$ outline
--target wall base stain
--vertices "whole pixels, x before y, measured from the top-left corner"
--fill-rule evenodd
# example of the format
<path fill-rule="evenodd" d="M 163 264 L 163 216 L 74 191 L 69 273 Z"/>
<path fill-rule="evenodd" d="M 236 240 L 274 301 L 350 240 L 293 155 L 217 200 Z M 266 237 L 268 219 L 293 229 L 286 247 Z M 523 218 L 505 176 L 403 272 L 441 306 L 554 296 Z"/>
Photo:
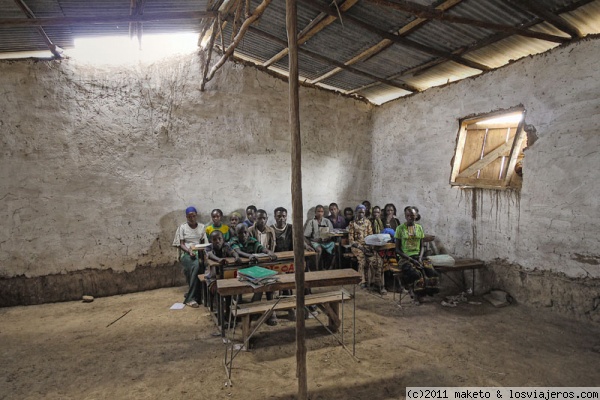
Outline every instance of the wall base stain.
<path fill-rule="evenodd" d="M 173 264 L 158 266 L 138 266 L 133 272 L 117 272 L 111 269 L 104 270 L 92 269 L 71 272 L 64 274 L 57 274 L 28 278 L 22 275 L 10 278 L 0 278 L 0 307 L 6 307 L 78 300 L 84 295 L 91 295 L 95 297 L 103 297 L 167 287 L 185 285 L 185 277 L 178 263 L 174 262 Z M 179 299 L 173 301 L 183 300 L 183 296 Z"/>
<path fill-rule="evenodd" d="M 482 287 L 478 289 L 479 293 L 487 292 L 492 289 L 500 289 L 506 291 L 519 303 L 534 307 L 548 308 L 555 312 L 561 313 L 573 318 L 600 323 L 600 307 L 598 306 L 600 297 L 600 279 L 592 278 L 575 278 L 566 276 L 565 274 L 538 270 L 526 270 L 521 266 L 498 259 L 492 262 L 487 263 L 488 268 L 481 281 Z"/>

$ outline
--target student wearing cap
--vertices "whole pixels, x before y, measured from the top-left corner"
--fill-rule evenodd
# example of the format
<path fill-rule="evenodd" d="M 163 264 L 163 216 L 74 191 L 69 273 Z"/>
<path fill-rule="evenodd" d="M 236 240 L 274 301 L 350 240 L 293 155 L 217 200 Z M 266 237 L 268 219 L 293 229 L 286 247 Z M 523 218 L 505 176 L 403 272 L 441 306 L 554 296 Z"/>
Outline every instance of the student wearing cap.
<path fill-rule="evenodd" d="M 207 243 L 207 239 L 204 225 L 197 222 L 197 211 L 195 207 L 188 207 L 185 211 L 187 222 L 179 226 L 176 232 L 173 244 L 173 246 L 180 248 L 180 255 L 179 260 L 183 268 L 187 283 L 189 287 L 188 291 L 185 295 L 184 303 L 188 306 L 198 309 L 198 302 L 200 299 L 200 284 L 198 276 L 204 269 L 204 262 L 201 263 L 198 254 L 198 250 L 194 249 L 195 245 L 202 243 Z"/>

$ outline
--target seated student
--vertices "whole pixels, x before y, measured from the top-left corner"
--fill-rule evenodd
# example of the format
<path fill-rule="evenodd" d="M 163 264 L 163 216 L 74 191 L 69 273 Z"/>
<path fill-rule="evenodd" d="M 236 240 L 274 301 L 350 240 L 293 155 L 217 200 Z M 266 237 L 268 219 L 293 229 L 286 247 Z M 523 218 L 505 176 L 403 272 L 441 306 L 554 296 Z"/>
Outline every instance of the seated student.
<path fill-rule="evenodd" d="M 287 224 L 287 210 L 283 207 L 278 207 L 274 210 L 274 214 L 276 223 L 270 227 L 275 231 L 275 239 L 276 241 L 275 252 L 292 251 L 294 250 L 293 235 L 293 229 L 292 224 Z M 314 251 L 306 239 L 304 241 L 304 249 L 310 251 Z M 290 310 L 287 317 L 291 320 L 295 320 L 295 310 Z M 290 290 L 284 290 L 282 294 L 289 297 L 293 292 Z M 316 306 L 310 306 L 311 312 L 316 311 Z M 309 294 L 309 289 L 307 289 L 305 294 Z"/>
<path fill-rule="evenodd" d="M 389 228 L 395 231 L 400 224 L 400 222 L 396 216 L 397 210 L 393 203 L 387 203 L 384 207 L 382 220 L 384 224 L 384 228 Z"/>
<path fill-rule="evenodd" d="M 375 252 L 365 242 L 365 238 L 373 233 L 371 222 L 365 216 L 365 206 L 361 204 L 356 207 L 355 218 L 350 224 L 348 228 L 349 233 L 348 237 L 352 253 L 356 256 L 358 263 L 358 271 L 361 277 L 360 288 L 367 288 L 366 277 L 370 273 L 373 278 L 372 282 L 381 294 L 385 295 L 387 292 L 383 284 L 383 279 L 382 272 L 383 262 Z"/>
<path fill-rule="evenodd" d="M 406 222 L 399 226 L 396 230 L 395 236 L 396 240 L 396 251 L 398 258 L 398 263 L 402 272 L 402 280 L 403 284 L 409 286 L 409 290 L 416 304 L 420 304 L 424 295 L 432 295 L 439 292 L 438 283 L 438 274 L 428 260 L 423 260 L 424 248 L 423 244 L 424 232 L 423 227 L 415 222 L 421 219 L 417 208 L 413 206 L 409 206 L 404 209 Z"/>
<path fill-rule="evenodd" d="M 245 224 L 241 223 L 236 226 L 236 232 L 237 236 L 230 243 L 231 248 L 241 256 L 249 259 L 250 263 L 257 263 L 258 259 L 255 254 L 260 253 L 266 253 L 272 261 L 276 260 L 277 258 L 273 251 L 266 248 L 254 238 L 250 237 L 248 232 L 248 228 Z"/>
<path fill-rule="evenodd" d="M 235 259 L 234 263 L 239 263 L 240 259 L 239 255 L 234 251 L 230 247 L 225 241 L 223 234 L 220 230 L 213 230 L 209 236 L 209 239 L 211 244 L 205 248 L 204 259 L 205 257 L 205 265 L 209 265 L 208 261 L 212 260 L 217 262 L 223 266 L 227 265 L 226 257 L 231 257 Z M 210 292 L 214 295 L 216 291 L 217 271 L 216 265 L 208 268 L 205 276 L 207 285 Z M 226 300 L 226 311 L 225 309 L 226 321 L 230 310 L 231 297 L 227 295 Z"/>
<path fill-rule="evenodd" d="M 276 246 L 275 231 L 267 225 L 268 216 L 266 211 L 262 209 L 258 209 L 255 214 L 255 218 L 254 225 L 248 228 L 248 232 L 251 237 L 257 240 L 268 250 L 275 251 Z M 272 326 L 278 323 L 275 313 L 272 313 L 271 317 L 267 320 L 267 324 Z M 260 301 L 262 298 L 262 292 L 253 294 L 252 301 Z M 266 296 L 267 300 L 273 300 L 273 292 L 266 292 Z"/>
<path fill-rule="evenodd" d="M 318 204 L 315 208 L 315 218 L 307 222 L 304 232 L 304 236 L 315 250 L 317 254 L 317 270 L 325 269 L 325 265 L 329 269 L 334 258 L 333 256 L 333 252 L 335 244 L 331 238 L 324 238 L 321 234 L 322 230 L 329 232 L 334 228 L 331 221 L 324 217 L 324 207 Z"/>
<path fill-rule="evenodd" d="M 267 226 L 268 215 L 266 211 L 262 209 L 258 209 L 255 215 L 254 225 L 248 228 L 248 232 L 250 236 L 258 240 L 265 248 L 275 252 L 276 243 L 275 238 L 275 232 L 272 227 Z"/>
<path fill-rule="evenodd" d="M 212 223 L 206 226 L 206 233 L 209 238 L 211 233 L 216 230 L 222 232 L 225 241 L 228 242 L 230 239 L 230 230 L 228 225 L 222 223 L 223 212 L 219 209 L 213 209 L 211 212 Z"/>
<path fill-rule="evenodd" d="M 236 212 L 232 212 L 229 218 L 230 221 L 228 225 L 229 227 L 230 238 L 229 241 L 234 237 L 236 237 L 236 231 L 235 233 L 236 227 L 237 225 L 242 222 L 242 218 L 240 213 Z"/>
<path fill-rule="evenodd" d="M 256 212 L 257 212 L 257 208 L 253 205 L 249 205 L 246 209 L 246 219 L 242 222 L 248 227 L 252 227 L 250 226 L 254 225 Z"/>
<path fill-rule="evenodd" d="M 371 223 L 372 223 L 373 231 L 374 234 L 381 234 L 384 229 L 383 222 L 381 219 L 381 210 L 379 206 L 376 206 L 372 208 L 372 215 L 370 219 Z"/>
<path fill-rule="evenodd" d="M 197 210 L 193 207 L 189 207 L 185 210 L 187 222 L 178 227 L 173 243 L 173 246 L 181 248 L 180 263 L 182 264 L 187 283 L 189 287 L 188 291 L 185 295 L 184 303 L 193 308 L 198 308 L 198 302 L 200 298 L 200 283 L 198 277 L 205 264 L 201 264 L 198 255 L 198 251 L 194 249 L 195 244 L 206 243 L 207 239 L 204 225 L 197 222 Z"/>
<path fill-rule="evenodd" d="M 353 211 L 351 207 L 346 207 L 344 210 L 344 217 L 347 224 L 348 226 L 352 220 L 353 222 L 354 216 L 354 215 Z"/>
<path fill-rule="evenodd" d="M 327 217 L 332 223 L 334 229 L 344 229 L 347 227 L 348 223 L 342 215 L 340 215 L 338 205 L 335 203 L 331 203 L 329 206 L 329 213 L 331 213 Z"/>
<path fill-rule="evenodd" d="M 271 260 L 276 260 L 277 258 L 273 251 L 265 247 L 255 238 L 251 237 L 245 224 L 241 223 L 236 228 L 237 237 L 231 241 L 231 248 L 237 252 L 241 256 L 249 259 L 250 263 L 257 263 L 258 261 L 255 255 L 257 253 L 264 253 L 268 254 Z M 273 313 L 267 322 L 268 325 L 277 325 L 277 320 L 275 314 Z M 258 292 L 253 296 L 252 301 L 260 301 L 263 292 Z M 267 292 L 267 299 L 272 300 L 273 296 L 273 292 Z"/>
<path fill-rule="evenodd" d="M 365 207 L 365 217 L 368 219 L 372 218 L 371 217 L 371 205 L 370 201 L 366 200 L 362 202 L 362 206 L 363 204 Z"/>

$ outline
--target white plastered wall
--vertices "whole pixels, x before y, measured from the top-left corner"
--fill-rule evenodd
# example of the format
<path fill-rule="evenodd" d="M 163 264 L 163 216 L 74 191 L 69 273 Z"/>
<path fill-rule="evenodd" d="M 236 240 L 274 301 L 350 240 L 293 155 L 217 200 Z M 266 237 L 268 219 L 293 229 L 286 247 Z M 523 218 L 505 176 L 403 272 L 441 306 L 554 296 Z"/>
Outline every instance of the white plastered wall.
<path fill-rule="evenodd" d="M 174 262 L 176 254 L 171 244 L 176 226 L 185 221 L 184 208 L 194 204 L 200 211 L 201 222 L 208 222 L 211 208 L 220 208 L 227 214 L 253 204 L 270 212 L 277 206 L 291 207 L 290 180 L 290 144 L 287 83 L 250 68 L 228 62 L 203 92 L 199 92 L 202 64 L 198 56 L 187 57 L 146 67 L 101 69 L 79 66 L 72 61 L 52 62 L 0 62 L 0 139 L 3 147 L 0 156 L 0 277 L 33 277 L 91 269 L 111 269 L 116 272 L 131 272 L 141 265 L 155 266 Z M 304 216 L 318 203 L 359 201 L 368 189 L 370 173 L 370 105 L 319 90 L 302 88 L 300 92 L 303 142 Z"/>
<path fill-rule="evenodd" d="M 426 231 L 436 235 L 438 243 L 449 253 L 461 257 L 476 257 L 487 261 L 501 259 L 529 270 L 537 269 L 563 273 L 568 277 L 600 277 L 600 199 L 599 171 L 600 167 L 600 40 L 589 39 L 536 56 L 524 59 L 499 70 L 384 105 L 373 111 L 373 196 L 379 203 L 394 202 L 400 210 L 407 205 L 415 205 L 420 209 Z M 536 127 L 538 139 L 525 151 L 523 188 L 519 193 L 451 188 L 449 182 L 452 158 L 454 154 L 460 118 L 514 107 L 522 104 L 526 111 L 526 123 Z"/>

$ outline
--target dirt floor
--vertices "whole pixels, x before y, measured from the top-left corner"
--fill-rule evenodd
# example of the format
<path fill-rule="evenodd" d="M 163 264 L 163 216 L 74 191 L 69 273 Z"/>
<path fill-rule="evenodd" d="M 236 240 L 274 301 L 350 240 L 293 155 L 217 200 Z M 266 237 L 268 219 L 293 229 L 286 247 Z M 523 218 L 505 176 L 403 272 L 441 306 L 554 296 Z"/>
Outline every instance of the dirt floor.
<path fill-rule="evenodd" d="M 233 387 L 225 387 L 226 377 L 223 365 L 224 345 L 206 308 L 170 310 L 172 304 L 181 300 L 185 288 L 179 287 L 97 299 L 93 303 L 72 302 L 0 309 L 0 399 L 294 399 L 297 392 L 295 373 L 295 324 L 280 314 L 280 324 L 274 327 L 264 326 L 253 342 L 251 351 L 242 353 L 234 360 Z M 362 291 L 357 295 L 356 332 L 356 361 L 313 319 L 307 321 L 307 358 L 310 399 L 401 399 L 407 386 L 600 386 L 600 326 L 569 320 L 559 315 L 518 305 L 497 309 L 480 298 L 471 299 L 482 304 L 461 303 L 457 308 L 441 307 L 441 298 L 431 298 L 421 306 L 406 305 L 401 308 L 393 302 L 391 293 L 383 298 Z M 352 349 L 352 306 L 346 304 L 344 333 L 346 344 Z"/>

